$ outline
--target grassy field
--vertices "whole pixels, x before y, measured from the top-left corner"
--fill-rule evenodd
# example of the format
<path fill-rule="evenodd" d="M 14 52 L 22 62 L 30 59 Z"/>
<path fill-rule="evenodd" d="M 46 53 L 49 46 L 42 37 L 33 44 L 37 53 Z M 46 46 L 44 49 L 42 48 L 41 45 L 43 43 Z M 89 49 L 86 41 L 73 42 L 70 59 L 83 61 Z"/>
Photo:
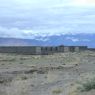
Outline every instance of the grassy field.
<path fill-rule="evenodd" d="M 50 55 L 25 55 L 7 54 L 0 54 L 0 95 L 95 95 L 95 52 L 87 51 L 84 52 L 76 53 L 61 53 Z"/>

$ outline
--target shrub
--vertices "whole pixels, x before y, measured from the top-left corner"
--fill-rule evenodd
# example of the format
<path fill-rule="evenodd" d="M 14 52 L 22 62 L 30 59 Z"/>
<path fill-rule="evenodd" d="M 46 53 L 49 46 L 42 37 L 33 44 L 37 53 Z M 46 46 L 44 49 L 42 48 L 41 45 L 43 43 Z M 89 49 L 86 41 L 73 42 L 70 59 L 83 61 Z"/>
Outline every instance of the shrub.
<path fill-rule="evenodd" d="M 60 89 L 56 89 L 51 92 L 54 94 L 58 94 L 62 93 L 62 90 Z"/>
<path fill-rule="evenodd" d="M 83 83 L 84 82 L 80 83 L 80 87 L 77 88 L 82 92 L 87 91 L 91 91 L 89 90 L 95 89 L 95 78 L 87 80 Z"/>
<path fill-rule="evenodd" d="M 27 76 L 24 76 L 20 78 L 23 80 L 27 80 L 28 79 Z"/>

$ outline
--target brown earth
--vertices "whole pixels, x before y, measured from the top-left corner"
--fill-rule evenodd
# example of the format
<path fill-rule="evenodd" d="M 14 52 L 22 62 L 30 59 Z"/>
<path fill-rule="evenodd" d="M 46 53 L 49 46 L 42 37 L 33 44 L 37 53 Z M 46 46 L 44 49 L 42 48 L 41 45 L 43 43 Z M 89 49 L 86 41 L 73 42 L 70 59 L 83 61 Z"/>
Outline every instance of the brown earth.
<path fill-rule="evenodd" d="M 6 54 L 0 54 L 0 95 L 95 95 L 95 90 L 93 89 L 92 89 L 88 91 L 81 92 L 78 88 L 79 85 L 78 82 L 84 82 L 88 79 L 95 77 L 95 52 L 85 51 L 86 52 L 74 53 L 63 53 L 51 55 L 44 55 L 40 56 L 40 55 L 35 56 L 31 55 L 24 55 Z"/>

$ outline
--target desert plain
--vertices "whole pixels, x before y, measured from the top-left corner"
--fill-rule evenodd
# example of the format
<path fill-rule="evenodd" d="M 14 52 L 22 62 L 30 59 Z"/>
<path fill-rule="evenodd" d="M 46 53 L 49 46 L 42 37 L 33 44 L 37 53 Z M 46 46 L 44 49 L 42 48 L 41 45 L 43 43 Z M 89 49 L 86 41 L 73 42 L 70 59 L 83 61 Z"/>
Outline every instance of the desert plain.
<path fill-rule="evenodd" d="M 0 95 L 95 95 L 95 52 L 89 51 L 85 51 L 81 52 L 76 52 L 70 53 L 72 52 L 64 53 L 58 53 L 50 55 L 24 55 L 10 54 L 4 53 L 6 54 L 0 54 Z"/>

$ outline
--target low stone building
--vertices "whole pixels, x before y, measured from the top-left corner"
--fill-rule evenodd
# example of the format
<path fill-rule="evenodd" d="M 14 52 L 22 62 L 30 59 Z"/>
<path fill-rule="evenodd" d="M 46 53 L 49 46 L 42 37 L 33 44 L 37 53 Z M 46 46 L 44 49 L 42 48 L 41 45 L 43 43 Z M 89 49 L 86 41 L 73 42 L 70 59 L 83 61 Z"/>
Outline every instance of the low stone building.
<path fill-rule="evenodd" d="M 38 53 L 40 54 L 41 50 L 40 52 L 40 48 L 38 51 L 38 47 L 34 46 L 2 46 L 4 47 L 0 47 L 0 53 L 10 53 L 23 54 L 37 54 L 35 53 L 39 54 Z"/>
<path fill-rule="evenodd" d="M 78 52 L 82 51 L 87 50 L 87 46 L 64 46 L 60 45 L 62 46 L 58 46 L 58 52 Z"/>
<path fill-rule="evenodd" d="M 87 50 L 87 46 L 66 46 L 60 45 L 62 46 L 1 46 L 0 49 L 0 53 L 11 53 L 22 54 L 37 55 L 46 55 L 56 53 L 63 52 L 61 53 L 66 52 L 78 52 L 82 51 Z"/>

